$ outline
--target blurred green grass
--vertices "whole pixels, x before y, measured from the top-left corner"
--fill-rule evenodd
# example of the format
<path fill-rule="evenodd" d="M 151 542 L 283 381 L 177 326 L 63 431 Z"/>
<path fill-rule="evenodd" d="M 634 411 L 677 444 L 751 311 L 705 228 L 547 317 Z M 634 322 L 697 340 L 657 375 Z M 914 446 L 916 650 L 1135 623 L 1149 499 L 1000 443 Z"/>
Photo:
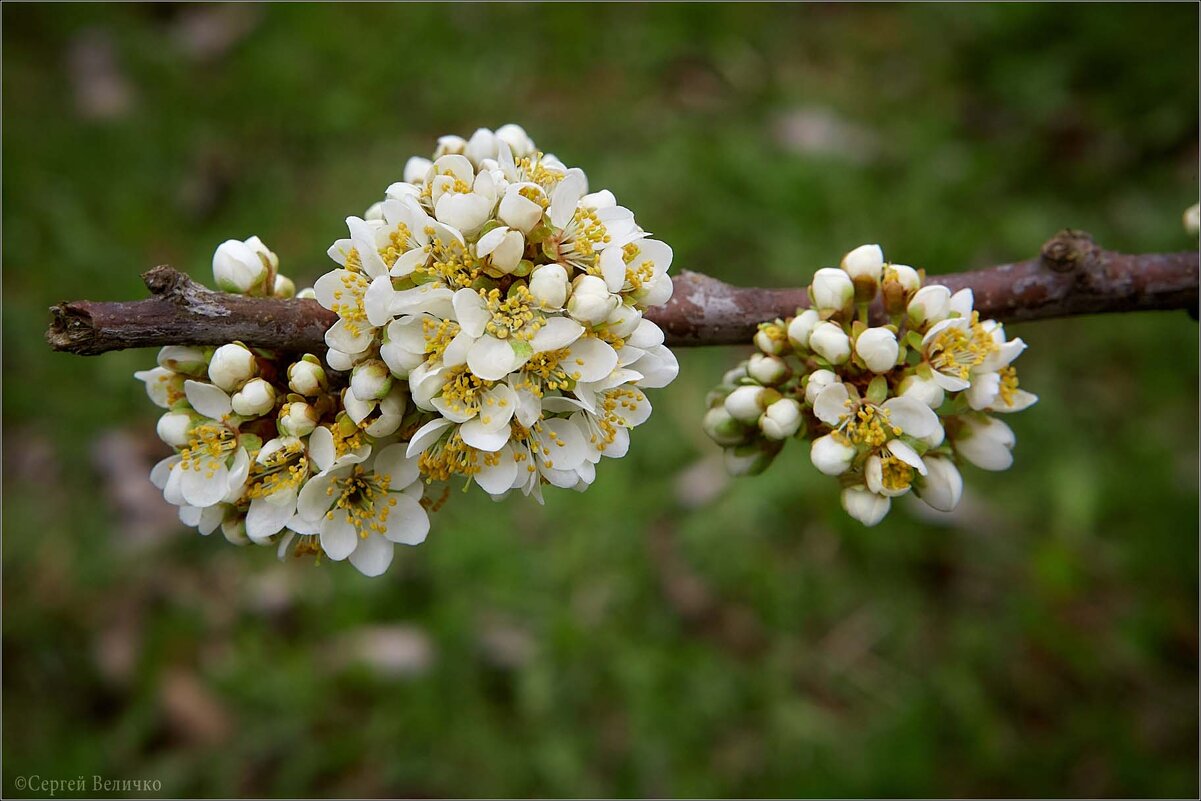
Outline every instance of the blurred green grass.
<path fill-rule="evenodd" d="M 931 521 L 905 505 L 870 531 L 843 516 L 832 487 L 794 446 L 762 477 L 721 487 L 699 425 L 705 391 L 739 355 L 730 348 L 681 353 L 681 379 L 652 398 L 658 412 L 587 494 L 550 492 L 546 507 L 455 493 L 427 542 L 374 582 L 340 566 L 278 565 L 268 550 L 243 550 L 172 527 L 141 546 L 119 501 L 145 480 L 95 466 L 117 448 L 108 431 L 152 432 L 155 412 L 132 377 L 154 354 L 128 351 L 88 360 L 49 352 L 42 340 L 47 306 L 62 299 L 141 297 L 140 271 L 169 262 L 206 280 L 212 250 L 222 239 L 260 234 L 301 284 L 325 271 L 324 249 L 435 136 L 513 121 L 635 210 L 641 223 L 675 247 L 677 265 L 743 284 L 796 285 L 861 241 L 935 273 L 1029 257 L 1059 227 L 1085 228 L 1116 250 L 1167 251 L 1192 248 L 1179 216 L 1198 196 L 1196 5 L 759 6 L 8 6 L 4 7 L 4 792 L 18 776 L 156 778 L 171 795 L 1087 795 L 1188 796 L 1197 793 L 1197 326 L 1183 314 L 1112 316 L 1012 326 L 1029 344 L 1021 377 L 1043 400 L 1011 421 L 1019 437 L 1015 469 L 1001 475 L 972 471 L 962 515 Z M 349 658 L 354 643 L 385 641 L 402 651 L 394 661 Z M 105 47 L 125 98 L 104 106 Z"/>

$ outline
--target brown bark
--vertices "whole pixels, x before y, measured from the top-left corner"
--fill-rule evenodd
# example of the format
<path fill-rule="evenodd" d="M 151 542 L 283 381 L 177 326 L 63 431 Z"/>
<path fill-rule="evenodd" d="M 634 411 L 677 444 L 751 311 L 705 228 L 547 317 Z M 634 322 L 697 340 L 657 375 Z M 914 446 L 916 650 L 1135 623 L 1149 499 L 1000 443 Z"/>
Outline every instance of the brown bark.
<path fill-rule="evenodd" d="M 314 301 L 249 298 L 210 290 L 170 267 L 160 265 L 142 276 L 153 297 L 145 300 L 109 302 L 69 301 L 51 308 L 52 320 L 46 337 L 53 349 L 87 356 L 127 348 L 179 344 L 218 345 L 238 340 L 251 346 L 287 351 L 323 351 L 324 332 L 337 318 Z M 1123 254 L 1099 248 L 1085 232 L 1065 231 L 1048 241 L 1037 258 L 975 271 L 930 277 L 928 283 L 945 285 L 954 290 L 971 287 L 980 316 L 1005 321 L 1033 320 L 1093 313 L 1185 309 L 1195 317 L 1198 303 L 1198 253 L 1194 251 L 1166 254 Z M 789 316 L 809 303 L 804 289 L 739 288 L 698 273 L 686 271 L 675 277 L 675 294 L 669 303 L 646 314 L 663 328 L 670 346 L 693 346 L 749 343 L 759 322 Z"/>

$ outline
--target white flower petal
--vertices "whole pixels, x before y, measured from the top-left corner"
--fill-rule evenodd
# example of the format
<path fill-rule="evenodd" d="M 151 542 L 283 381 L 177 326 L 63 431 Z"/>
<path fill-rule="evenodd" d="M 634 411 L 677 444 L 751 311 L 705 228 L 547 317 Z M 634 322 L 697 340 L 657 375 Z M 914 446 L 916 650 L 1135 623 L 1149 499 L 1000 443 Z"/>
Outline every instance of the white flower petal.
<path fill-rule="evenodd" d="M 467 445 L 485 452 L 495 452 L 499 450 L 509 441 L 510 431 L 507 427 L 498 429 L 491 428 L 483 423 L 477 418 L 461 425 L 459 429 L 460 436 Z"/>
<path fill-rule="evenodd" d="M 560 349 L 572 344 L 582 336 L 584 329 L 579 323 L 566 317 L 549 317 L 531 339 L 530 344 L 536 354 Z"/>
<path fill-rule="evenodd" d="M 270 502 L 267 497 L 260 496 L 252 499 L 246 517 L 246 531 L 249 538 L 257 543 L 261 543 L 282 530 L 295 514 L 295 506 L 291 504 L 280 504 Z"/>
<path fill-rule="evenodd" d="M 818 395 L 814 403 L 814 413 L 821 421 L 831 426 L 837 426 L 843 417 L 849 413 L 847 402 L 850 398 L 846 385 L 840 382 L 825 387 Z"/>
<path fill-rule="evenodd" d="M 392 542 L 378 535 L 371 535 L 365 539 L 361 540 L 349 555 L 349 562 L 363 575 L 369 577 L 379 576 L 385 572 L 393 560 L 394 548 Z"/>
<path fill-rule="evenodd" d="M 386 523 L 385 537 L 392 542 L 408 545 L 418 545 L 426 539 L 430 528 L 428 515 L 417 499 L 405 494 L 390 493 L 388 501 L 396 500 L 396 504 L 392 506 Z"/>
<path fill-rule="evenodd" d="M 472 373 L 485 380 L 500 380 L 520 367 L 528 360 L 533 351 L 528 344 L 508 338 L 503 340 L 486 334 L 471 345 L 467 355 L 467 364 Z M 516 351 L 514 345 L 518 347 L 524 346 L 526 352 L 523 356 Z"/>
<path fill-rule="evenodd" d="M 386 446 L 377 453 L 373 466 L 375 473 L 390 477 L 389 488 L 393 491 L 398 491 L 418 480 L 419 476 L 418 458 L 406 456 L 406 445 L 401 442 Z"/>
<path fill-rule="evenodd" d="M 199 413 L 215 420 L 220 420 L 232 413 L 231 399 L 229 395 L 215 385 L 191 380 L 186 380 L 184 385 L 185 391 L 189 404 Z"/>
<path fill-rule="evenodd" d="M 928 406 L 915 398 L 907 396 L 889 398 L 881 406 L 888 414 L 890 423 L 902 429 L 904 433 L 917 438 L 927 437 L 936 431 L 940 426 L 937 414 Z"/>
<path fill-rule="evenodd" d="M 408 444 L 406 451 L 407 457 L 414 457 L 421 453 L 438 441 L 448 427 L 455 424 L 444 418 L 437 418 L 427 423 L 417 430 Z"/>
<path fill-rule="evenodd" d="M 919 474 L 926 475 L 927 471 L 925 464 L 920 456 L 915 449 L 903 441 L 896 439 L 892 439 L 886 446 L 892 455 L 898 459 L 916 469 Z"/>
<path fill-rule="evenodd" d="M 358 545 L 360 538 L 346 511 L 342 510 L 336 510 L 332 518 L 327 518 L 322 521 L 320 531 L 320 543 L 327 556 L 334 561 L 340 561 L 351 555 Z"/>

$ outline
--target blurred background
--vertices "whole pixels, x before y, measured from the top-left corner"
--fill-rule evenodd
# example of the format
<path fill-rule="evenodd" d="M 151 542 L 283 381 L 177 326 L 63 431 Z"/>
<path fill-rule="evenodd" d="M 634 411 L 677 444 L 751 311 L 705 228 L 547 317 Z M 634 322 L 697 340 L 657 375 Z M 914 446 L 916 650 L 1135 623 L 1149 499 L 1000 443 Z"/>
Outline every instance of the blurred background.
<path fill-rule="evenodd" d="M 131 374 L 155 363 L 151 350 L 84 358 L 49 352 L 42 337 L 54 301 L 143 298 L 140 271 L 168 262 L 210 282 L 211 251 L 224 239 L 261 235 L 302 287 L 327 269 L 325 249 L 437 135 L 519 121 L 539 143 L 611 190 L 676 251 L 676 265 L 746 285 L 796 286 L 861 242 L 881 242 L 888 257 L 939 273 L 1028 258 L 1060 227 L 1085 228 L 1107 247 L 1133 252 L 1195 249 L 1180 220 L 1198 192 L 1197 5 L 739 6 L 12 5 L 3 7 L 4 794 L 19 776 L 158 779 L 166 796 L 1195 795 L 1198 781 L 1198 330 L 1185 313 L 1114 315 L 1011 326 L 1028 344 L 1021 380 L 1042 402 L 1009 420 L 1019 436 L 1014 469 L 997 475 L 969 469 L 963 506 L 949 517 L 900 502 L 882 525 L 866 530 L 841 513 L 834 487 L 795 445 L 761 478 L 729 481 L 699 427 L 705 393 L 744 352 L 726 347 L 680 352 L 681 378 L 651 398 L 658 412 L 636 432 L 629 457 L 605 463 L 589 493 L 549 492 L 545 508 L 518 497 L 495 505 L 478 491 L 451 498 L 423 547 L 404 551 L 384 578 L 366 581 L 347 565 L 277 562 L 273 549 L 239 548 L 182 528 L 146 477 L 165 449 L 153 435 L 157 412 Z"/>

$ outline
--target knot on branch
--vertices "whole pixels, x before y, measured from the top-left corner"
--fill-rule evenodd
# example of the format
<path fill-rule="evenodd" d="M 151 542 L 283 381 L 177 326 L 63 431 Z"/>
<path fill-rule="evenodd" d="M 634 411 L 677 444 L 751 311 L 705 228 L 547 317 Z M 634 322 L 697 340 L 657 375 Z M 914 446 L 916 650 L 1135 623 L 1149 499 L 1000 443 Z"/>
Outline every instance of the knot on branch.
<path fill-rule="evenodd" d="M 1094 263 L 1096 255 L 1100 250 L 1090 234 L 1082 230 L 1064 229 L 1046 242 L 1041 249 L 1041 258 L 1043 265 L 1054 272 L 1063 273 L 1073 272 L 1079 269 L 1086 269 Z"/>

